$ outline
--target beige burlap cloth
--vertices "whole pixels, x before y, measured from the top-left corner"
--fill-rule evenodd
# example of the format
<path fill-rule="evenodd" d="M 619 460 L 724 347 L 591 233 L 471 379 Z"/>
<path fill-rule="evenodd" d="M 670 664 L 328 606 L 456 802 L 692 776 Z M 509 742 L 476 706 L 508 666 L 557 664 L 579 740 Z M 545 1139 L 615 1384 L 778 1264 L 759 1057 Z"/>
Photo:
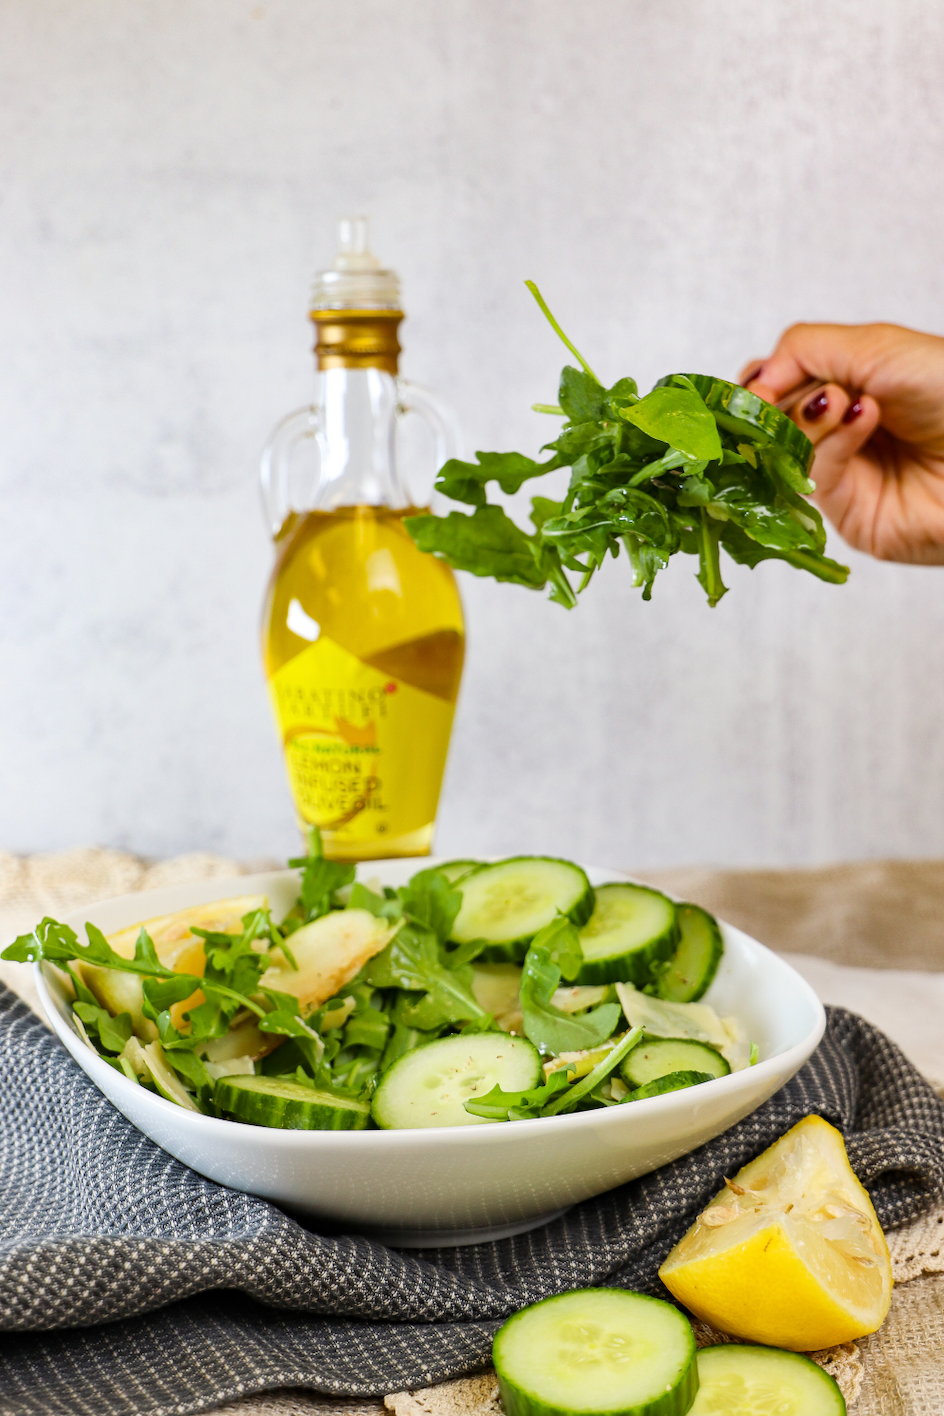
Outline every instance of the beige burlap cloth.
<path fill-rule="evenodd" d="M 939 1088 L 944 1080 L 944 861 L 874 862 L 794 871 L 723 871 L 700 869 L 642 872 L 648 880 L 707 907 L 789 957 L 827 1002 L 854 1008 L 890 1035 Z M 813 1356 L 835 1376 L 856 1416 L 944 1416 L 944 1208 L 889 1236 L 896 1285 L 889 1317 L 878 1334 Z M 0 948 L 47 913 L 63 913 L 111 896 L 188 880 L 219 878 L 269 866 L 269 861 L 250 867 L 204 852 L 153 864 L 119 851 L 91 848 L 24 858 L 0 852 Z M 419 1391 L 389 1394 L 383 1401 L 341 1400 L 298 1390 L 246 1398 L 218 1409 L 212 1416 L 384 1416 L 501 1416 L 493 1374 L 488 1373 Z M 28 966 L 0 963 L 0 977 L 39 1011 Z M 696 1333 L 701 1344 L 725 1339 L 701 1326 Z"/>

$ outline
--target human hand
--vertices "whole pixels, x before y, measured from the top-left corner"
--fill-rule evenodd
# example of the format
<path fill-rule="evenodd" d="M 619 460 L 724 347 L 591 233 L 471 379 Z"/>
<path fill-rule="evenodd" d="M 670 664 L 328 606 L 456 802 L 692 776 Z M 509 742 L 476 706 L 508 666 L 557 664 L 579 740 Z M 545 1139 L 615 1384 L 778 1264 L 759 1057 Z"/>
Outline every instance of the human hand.
<path fill-rule="evenodd" d="M 741 382 L 755 394 L 774 404 L 811 379 L 824 380 L 825 387 L 803 399 L 790 415 L 817 448 L 811 475 L 817 489 L 812 499 L 850 545 L 882 559 L 923 564 L 944 564 L 944 339 L 888 324 L 861 325 L 799 324 L 788 329 L 766 361 L 755 360 L 742 371 Z"/>

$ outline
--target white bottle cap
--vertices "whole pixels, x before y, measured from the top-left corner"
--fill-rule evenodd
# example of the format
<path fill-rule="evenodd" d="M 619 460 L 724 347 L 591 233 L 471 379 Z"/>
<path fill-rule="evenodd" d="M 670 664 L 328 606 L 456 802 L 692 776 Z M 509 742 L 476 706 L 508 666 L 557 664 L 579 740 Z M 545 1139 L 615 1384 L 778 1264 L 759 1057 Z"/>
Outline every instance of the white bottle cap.
<path fill-rule="evenodd" d="M 398 277 L 395 272 L 382 268 L 380 261 L 368 248 L 368 217 L 359 216 L 342 219 L 339 224 L 339 250 L 331 268 L 317 272 L 313 283 L 311 311 L 351 309 L 400 309 L 400 293 Z"/>

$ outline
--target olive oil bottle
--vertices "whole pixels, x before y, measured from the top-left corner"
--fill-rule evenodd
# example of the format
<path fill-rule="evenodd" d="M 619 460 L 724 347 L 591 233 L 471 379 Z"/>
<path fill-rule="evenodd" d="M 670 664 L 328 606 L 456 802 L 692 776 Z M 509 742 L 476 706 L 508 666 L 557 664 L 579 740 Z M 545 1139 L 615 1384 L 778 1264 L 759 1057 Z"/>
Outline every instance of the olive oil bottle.
<path fill-rule="evenodd" d="M 262 457 L 263 494 L 278 552 L 265 601 L 262 632 L 265 670 L 300 825 L 318 825 L 328 857 L 349 860 L 421 855 L 431 849 L 437 805 L 463 663 L 464 623 L 457 587 L 449 567 L 418 550 L 401 523 L 414 510 L 396 465 L 396 420 L 409 411 L 423 416 L 433 432 L 438 467 L 453 451 L 452 417 L 436 398 L 398 379 L 399 280 L 368 251 L 366 219 L 342 221 L 339 256 L 315 281 L 311 313 L 316 332 L 317 384 L 315 403 L 282 420 Z"/>

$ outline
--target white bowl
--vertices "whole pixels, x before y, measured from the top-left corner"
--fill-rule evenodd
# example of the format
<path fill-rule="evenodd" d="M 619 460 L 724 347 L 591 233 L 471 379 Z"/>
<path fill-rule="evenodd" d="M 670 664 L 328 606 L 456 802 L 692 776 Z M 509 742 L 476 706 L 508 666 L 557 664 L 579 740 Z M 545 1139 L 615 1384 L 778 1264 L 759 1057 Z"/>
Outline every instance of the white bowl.
<path fill-rule="evenodd" d="M 758 1043 L 760 1061 L 754 1066 L 691 1088 L 635 1103 L 544 1120 L 396 1131 L 314 1132 L 262 1128 L 191 1113 L 134 1084 L 101 1059 L 76 1033 L 60 976 L 47 965 L 36 965 L 39 996 L 52 1028 L 89 1077 L 133 1124 L 168 1152 L 214 1181 L 267 1199 L 321 1226 L 359 1231 L 408 1248 L 474 1242 L 520 1232 L 539 1225 L 574 1204 L 648 1172 L 696 1148 L 749 1114 L 795 1074 L 819 1044 L 825 1025 L 824 1009 L 809 985 L 788 964 L 737 929 L 722 924 L 726 951 L 706 998 L 721 1016 L 736 1015 L 747 1036 Z M 66 917 L 78 932 L 88 918 L 107 934 L 145 919 L 235 894 L 267 893 L 276 918 L 281 918 L 297 897 L 298 873 L 287 870 L 231 879 L 196 882 L 115 898 Z M 362 864 L 360 874 L 396 887 L 432 861 L 403 860 Z M 588 869 L 593 884 L 616 878 L 612 872 Z"/>

